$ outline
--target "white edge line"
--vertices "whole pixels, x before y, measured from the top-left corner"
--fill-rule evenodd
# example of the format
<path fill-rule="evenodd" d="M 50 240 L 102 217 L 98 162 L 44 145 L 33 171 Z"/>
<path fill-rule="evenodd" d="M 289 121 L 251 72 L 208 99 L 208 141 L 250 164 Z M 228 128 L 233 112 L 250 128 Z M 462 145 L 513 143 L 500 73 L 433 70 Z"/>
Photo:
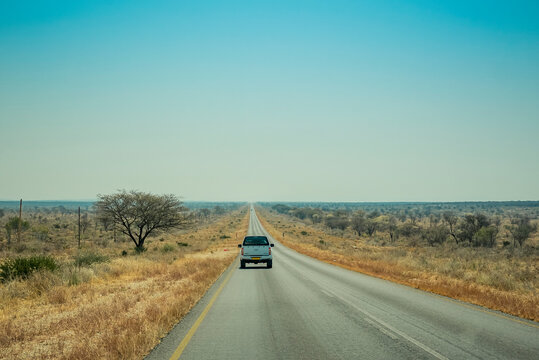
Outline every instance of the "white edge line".
<path fill-rule="evenodd" d="M 333 294 L 341 300 L 365 315 L 379 324 L 390 330 L 430 354 L 440 360 L 450 360 L 441 354 L 422 343 L 415 339 L 409 336 L 403 332 L 393 327 L 382 320 L 381 320 L 342 297 L 334 293 Z"/>

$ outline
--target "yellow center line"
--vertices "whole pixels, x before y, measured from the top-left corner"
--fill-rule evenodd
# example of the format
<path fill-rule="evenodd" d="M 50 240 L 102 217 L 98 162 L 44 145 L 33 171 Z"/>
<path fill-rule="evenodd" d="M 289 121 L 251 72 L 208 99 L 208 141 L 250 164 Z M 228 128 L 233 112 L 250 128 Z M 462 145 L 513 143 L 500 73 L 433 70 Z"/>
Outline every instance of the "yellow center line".
<path fill-rule="evenodd" d="M 202 322 L 209 311 L 213 305 L 218 296 L 224 287 L 231 277 L 237 266 L 234 266 L 217 290 L 205 308 L 191 328 L 183 339 L 170 358 L 170 360 L 178 360 L 186 347 Z"/>

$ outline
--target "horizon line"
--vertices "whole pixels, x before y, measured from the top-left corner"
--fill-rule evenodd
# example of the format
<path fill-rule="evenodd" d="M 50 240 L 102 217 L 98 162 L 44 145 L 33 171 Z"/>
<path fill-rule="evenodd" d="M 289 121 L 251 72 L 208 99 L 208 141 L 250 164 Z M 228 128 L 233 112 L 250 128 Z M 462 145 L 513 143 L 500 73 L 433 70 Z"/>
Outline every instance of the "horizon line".
<path fill-rule="evenodd" d="M 243 203 L 241 202 L 250 203 L 477 203 L 500 202 L 539 202 L 539 199 L 535 200 L 528 199 L 526 200 L 382 200 L 378 201 L 350 200 L 255 200 L 182 200 L 182 202 L 213 202 L 217 203 L 232 202 Z M 21 200 L 24 202 L 94 202 L 99 201 L 96 199 L 54 199 L 38 200 L 34 199 L 28 200 L 20 199 L 0 199 L 0 202 L 18 202 Z"/>

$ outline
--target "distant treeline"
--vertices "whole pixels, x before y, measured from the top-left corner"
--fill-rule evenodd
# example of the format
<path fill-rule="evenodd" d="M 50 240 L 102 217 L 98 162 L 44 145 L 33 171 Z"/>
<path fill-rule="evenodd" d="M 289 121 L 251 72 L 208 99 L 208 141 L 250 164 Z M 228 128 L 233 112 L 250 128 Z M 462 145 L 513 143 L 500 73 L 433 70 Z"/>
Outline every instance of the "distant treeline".
<path fill-rule="evenodd" d="M 448 211 L 453 211 L 457 213 L 461 213 L 482 212 L 501 215 L 506 210 L 513 212 L 517 210 L 528 213 L 526 215 L 539 216 L 539 201 L 486 201 L 484 202 L 278 202 L 262 202 L 261 205 L 271 207 L 278 205 L 283 205 L 290 208 L 315 208 L 324 211 L 331 211 L 340 210 L 349 211 L 362 210 L 367 212 L 376 211 L 383 213 L 393 214 L 400 213 L 417 212 L 421 214 L 427 214 Z"/>
<path fill-rule="evenodd" d="M 508 238 L 512 238 L 514 246 L 523 246 L 526 241 L 537 229 L 537 225 L 530 220 L 539 218 L 539 202 L 481 202 L 474 203 L 464 202 L 460 203 L 285 203 L 262 203 L 278 213 L 289 215 L 314 224 L 322 224 L 331 229 L 343 231 L 350 229 L 360 236 L 364 235 L 372 237 L 378 232 L 388 233 L 391 243 L 402 237 L 415 241 L 421 239 L 432 245 L 441 244 L 451 238 L 456 244 L 486 247 L 495 247 L 501 231 L 505 232 L 504 246 L 510 245 Z M 516 207 L 515 203 L 522 204 Z"/>
<path fill-rule="evenodd" d="M 88 209 L 92 207 L 94 203 L 93 201 L 23 201 L 23 208 L 26 209 L 53 208 L 78 209 L 79 205 L 83 209 Z M 19 201 L 0 201 L 0 209 L 11 210 L 19 210 Z"/>
<path fill-rule="evenodd" d="M 47 209 L 60 212 L 71 212 L 77 210 L 80 205 L 81 210 L 91 210 L 95 202 L 93 201 L 58 201 L 54 200 L 48 201 L 23 201 L 23 210 L 34 210 Z M 226 210 L 238 208 L 246 204 L 243 202 L 204 202 L 188 201 L 183 203 L 189 209 L 194 210 L 206 208 L 209 209 L 217 207 L 225 208 Z M 9 210 L 19 210 L 19 201 L 0 201 L 0 209 Z"/>

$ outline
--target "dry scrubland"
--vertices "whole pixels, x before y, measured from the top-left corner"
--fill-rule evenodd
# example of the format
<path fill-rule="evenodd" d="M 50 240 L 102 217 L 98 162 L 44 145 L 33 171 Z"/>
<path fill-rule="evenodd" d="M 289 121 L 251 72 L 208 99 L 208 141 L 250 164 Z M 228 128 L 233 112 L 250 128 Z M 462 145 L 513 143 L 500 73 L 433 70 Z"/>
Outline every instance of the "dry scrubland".
<path fill-rule="evenodd" d="M 536 251 L 526 251 L 526 249 L 503 249 L 459 247 L 449 242 L 437 247 L 417 245 L 411 246 L 401 243 L 387 245 L 385 240 L 376 245 L 369 237 L 335 236 L 321 226 L 309 225 L 289 216 L 278 214 L 265 208 L 258 208 L 259 219 L 272 236 L 294 250 L 329 263 L 424 290 L 462 300 L 533 320 L 539 321 L 539 282 L 538 271 L 539 257 Z M 528 241 L 534 245 L 539 242 L 538 235 Z M 390 237 L 381 232 L 380 237 Z"/>
<path fill-rule="evenodd" d="M 236 233 L 238 238 L 245 235 L 248 222 L 248 212 L 244 209 L 222 216 L 219 220 L 194 229 L 154 238 L 147 244 L 148 250 L 138 255 L 133 252 L 131 242 L 108 243 L 104 246 L 97 241 L 84 241 L 81 253 L 102 261 L 76 266 L 72 264 L 77 251 L 67 246 L 63 242 L 73 243 L 73 236 L 67 236 L 52 245 L 43 245 L 39 240 L 20 245 L 12 244 L 15 252 L 24 255 L 30 248 L 34 252 L 44 246 L 60 261 L 62 267 L 58 271 L 33 273 L 28 280 L 16 280 L 0 284 L 0 359 L 139 359 L 149 352 L 158 342 L 189 310 L 203 295 L 209 287 L 230 264 L 236 256 Z M 4 258 L 11 253 L 4 248 L 1 254 Z M 129 250 L 121 256 L 123 249 Z"/>

